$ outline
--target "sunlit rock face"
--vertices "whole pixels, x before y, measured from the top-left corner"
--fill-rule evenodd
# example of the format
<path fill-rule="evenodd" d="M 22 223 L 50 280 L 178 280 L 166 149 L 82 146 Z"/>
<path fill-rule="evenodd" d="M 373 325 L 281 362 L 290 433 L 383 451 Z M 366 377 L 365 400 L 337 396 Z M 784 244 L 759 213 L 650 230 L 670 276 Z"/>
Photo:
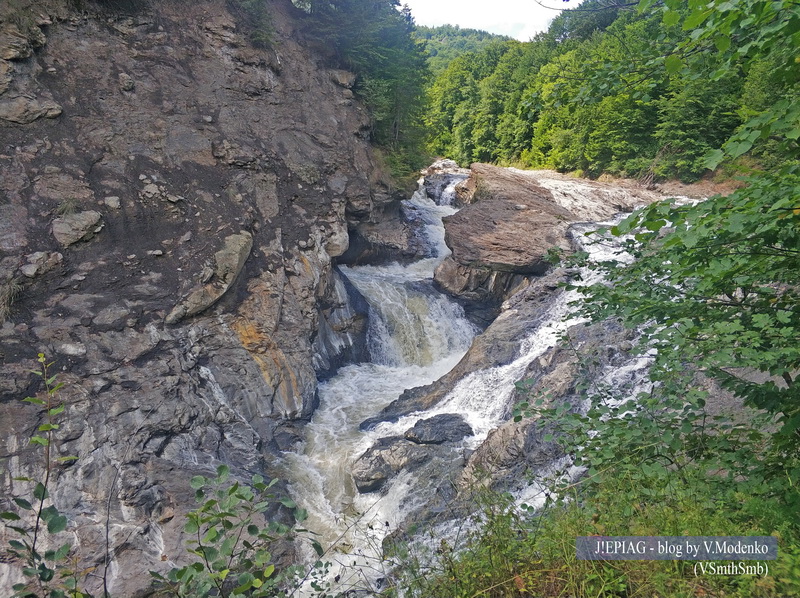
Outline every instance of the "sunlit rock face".
<path fill-rule="evenodd" d="M 309 417 L 317 401 L 317 377 L 363 352 L 364 321 L 352 307 L 332 260 L 349 249 L 348 229 L 399 213 L 367 142 L 368 117 L 351 92 L 353 74 L 331 69 L 306 49 L 296 11 L 287 0 L 269 4 L 276 39 L 271 49 L 251 48 L 223 0 L 161 3 L 131 16 L 38 13 L 31 33 L 7 26 L 0 35 L 0 285 L 18 290 L 8 316 L 0 327 L 0 458 L 10 465 L 0 476 L 0 505 L 31 490 L 12 477 L 41 475 L 40 455 L 27 442 L 40 417 L 37 408 L 20 400 L 39 388 L 31 372 L 38 352 L 46 353 L 65 386 L 60 396 L 67 403 L 56 442 L 58 455 L 77 455 L 78 461 L 58 468 L 52 497 L 68 517 L 82 566 L 95 568 L 89 590 L 105 585 L 113 596 L 134 596 L 149 585 L 149 570 L 167 571 L 184 554 L 183 514 L 195 504 L 188 480 L 226 463 L 240 480 L 257 473 L 272 475 L 278 444 L 292 441 L 291 421 Z M 9 568 L 0 564 L 0 587 L 7 587 Z"/>

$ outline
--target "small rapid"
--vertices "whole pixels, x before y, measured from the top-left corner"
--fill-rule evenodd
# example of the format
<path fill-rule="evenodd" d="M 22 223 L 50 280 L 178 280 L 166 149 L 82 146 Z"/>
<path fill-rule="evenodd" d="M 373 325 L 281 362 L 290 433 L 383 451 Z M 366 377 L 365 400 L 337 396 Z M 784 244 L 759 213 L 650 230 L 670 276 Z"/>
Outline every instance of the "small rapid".
<path fill-rule="evenodd" d="M 402 522 L 405 514 L 418 505 L 413 491 L 415 480 L 404 474 L 394 479 L 387 493 L 358 494 L 351 476 L 352 463 L 385 433 L 380 427 L 372 432 L 359 431 L 359 424 L 396 399 L 406 389 L 431 383 L 450 371 L 466 353 L 476 332 L 459 305 L 434 289 L 432 282 L 434 269 L 450 253 L 444 242 L 443 216 L 455 213 L 455 208 L 434 203 L 421 188 L 403 207 L 423 223 L 432 256 L 408 265 L 363 266 L 341 267 L 340 271 L 361 294 L 369 305 L 367 341 L 370 361 L 341 368 L 336 375 L 319 384 L 320 405 L 305 430 L 303 449 L 284 454 L 285 469 L 292 498 L 310 514 L 304 525 L 313 531 L 326 550 L 325 560 L 342 563 L 342 569 L 331 573 L 340 588 L 372 586 L 382 573 L 373 569 L 380 563 L 381 541 Z"/>

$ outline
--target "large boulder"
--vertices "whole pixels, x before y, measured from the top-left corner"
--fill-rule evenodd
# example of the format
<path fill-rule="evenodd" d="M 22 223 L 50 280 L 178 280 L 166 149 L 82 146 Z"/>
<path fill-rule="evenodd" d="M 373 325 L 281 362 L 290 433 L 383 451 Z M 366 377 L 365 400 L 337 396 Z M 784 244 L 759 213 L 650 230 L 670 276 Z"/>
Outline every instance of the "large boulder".
<path fill-rule="evenodd" d="M 351 471 L 356 487 L 360 493 L 367 493 L 379 490 L 387 481 L 391 477 L 403 469 L 412 470 L 420 466 L 429 460 L 431 455 L 426 448 L 399 436 L 381 438 L 369 449 L 356 460 Z"/>
<path fill-rule="evenodd" d="M 465 302 L 468 313 L 485 322 L 491 321 L 501 303 L 551 267 L 547 255 L 552 249 L 569 250 L 571 246 L 567 236 L 569 226 L 572 222 L 601 220 L 660 198 L 657 193 L 634 187 L 625 187 L 566 177 L 550 171 L 528 171 L 473 163 L 470 178 L 463 187 L 468 191 L 467 205 L 454 215 L 444 219 L 446 243 L 453 253 L 437 267 L 434 278 L 440 288 Z"/>
<path fill-rule="evenodd" d="M 170 313 L 166 319 L 166 323 L 173 325 L 185 317 L 189 317 L 204 311 L 218 301 L 231 287 L 241 271 L 252 249 L 253 242 L 251 234 L 246 230 L 225 238 L 222 248 L 214 254 L 214 265 L 201 280 L 202 284 L 194 288 Z"/>
<path fill-rule="evenodd" d="M 403 434 L 405 438 L 417 444 L 441 444 L 447 442 L 457 442 L 466 436 L 470 436 L 474 434 L 473 430 L 461 415 L 454 414 L 441 414 L 421 420 Z"/>
<path fill-rule="evenodd" d="M 98 212 L 93 210 L 89 210 L 70 214 L 57 218 L 53 222 L 52 229 L 53 235 L 62 246 L 66 247 L 81 240 L 90 238 L 94 233 L 99 232 L 98 224 L 103 216 Z"/>

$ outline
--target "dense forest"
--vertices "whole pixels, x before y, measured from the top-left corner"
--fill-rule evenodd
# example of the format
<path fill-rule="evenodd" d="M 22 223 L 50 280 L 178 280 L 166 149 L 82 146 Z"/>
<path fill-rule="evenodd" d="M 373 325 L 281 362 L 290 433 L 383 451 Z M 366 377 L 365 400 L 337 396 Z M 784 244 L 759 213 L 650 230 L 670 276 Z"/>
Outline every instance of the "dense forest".
<path fill-rule="evenodd" d="M 430 110 L 427 117 L 432 153 L 449 156 L 464 164 L 477 160 L 578 172 L 592 177 L 605 173 L 635 177 L 697 179 L 705 172 L 704 155 L 724 142 L 741 124 L 777 100 L 797 98 L 796 77 L 784 77 L 771 55 L 752 55 L 756 47 L 727 34 L 695 43 L 693 29 L 685 25 L 693 10 L 685 3 L 677 3 L 665 14 L 663 5 L 640 11 L 599 0 L 592 0 L 555 18 L 549 29 L 530 42 L 496 41 L 481 50 L 459 56 L 430 85 Z M 754 141 L 747 160 L 738 161 L 744 170 L 752 166 L 751 160 L 771 168 L 784 158 L 775 149 L 775 140 L 768 136 Z M 756 26 L 738 23 L 743 32 Z"/>
<path fill-rule="evenodd" d="M 469 28 L 462 28 L 457 25 L 445 25 L 434 27 L 429 27 L 417 25 L 414 30 L 413 35 L 416 40 L 425 44 L 425 49 L 428 56 L 428 65 L 433 75 L 438 75 L 457 57 L 470 52 L 476 52 L 495 41 L 510 41 L 511 38 Z"/>

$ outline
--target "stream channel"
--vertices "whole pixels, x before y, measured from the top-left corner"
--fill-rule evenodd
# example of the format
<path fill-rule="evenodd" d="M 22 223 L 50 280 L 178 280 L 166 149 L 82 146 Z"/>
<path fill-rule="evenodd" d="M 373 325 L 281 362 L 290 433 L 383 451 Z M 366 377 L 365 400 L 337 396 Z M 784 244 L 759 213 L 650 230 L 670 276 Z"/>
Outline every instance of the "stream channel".
<path fill-rule="evenodd" d="M 340 267 L 341 272 L 369 303 L 367 342 L 371 361 L 342 367 L 333 378 L 319 383 L 320 404 L 305 430 L 304 444 L 294 452 L 284 453 L 284 467 L 293 499 L 310 514 L 303 525 L 313 531 L 326 552 L 324 559 L 333 563 L 328 579 L 336 579 L 338 589 L 359 588 L 357 595 L 378 591 L 387 573 L 383 568 L 381 541 L 400 526 L 411 513 L 429 503 L 436 491 L 437 477 L 404 471 L 389 480 L 380 492 L 358 493 L 351 474 L 353 463 L 380 438 L 400 436 L 420 420 L 439 414 L 460 414 L 474 431 L 449 452 L 451 472 L 455 461 L 463 465 L 465 455 L 479 446 L 490 432 L 509 417 L 511 396 L 527 365 L 557 343 L 558 336 L 578 320 L 566 318 L 575 292 L 558 293 L 534 333 L 518 341 L 517 358 L 505 365 L 474 372 L 461 379 L 440 403 L 428 411 L 406 415 L 394 423 L 384 422 L 367 431 L 359 430 L 359 424 L 399 397 L 403 390 L 431 383 L 450 371 L 465 354 L 478 331 L 465 317 L 461 306 L 433 288 L 433 270 L 450 252 L 445 243 L 442 218 L 457 211 L 449 203 L 456 181 L 444 191 L 438 205 L 426 195 L 423 185 L 404 206 L 424 222 L 432 257 L 406 265 Z M 578 225 L 576 237 L 597 225 Z M 536 504 L 535 488 L 531 495 L 523 497 L 528 504 Z M 310 563 L 317 558 L 306 544 L 307 557 Z M 599 245 L 589 251 L 613 254 Z"/>

